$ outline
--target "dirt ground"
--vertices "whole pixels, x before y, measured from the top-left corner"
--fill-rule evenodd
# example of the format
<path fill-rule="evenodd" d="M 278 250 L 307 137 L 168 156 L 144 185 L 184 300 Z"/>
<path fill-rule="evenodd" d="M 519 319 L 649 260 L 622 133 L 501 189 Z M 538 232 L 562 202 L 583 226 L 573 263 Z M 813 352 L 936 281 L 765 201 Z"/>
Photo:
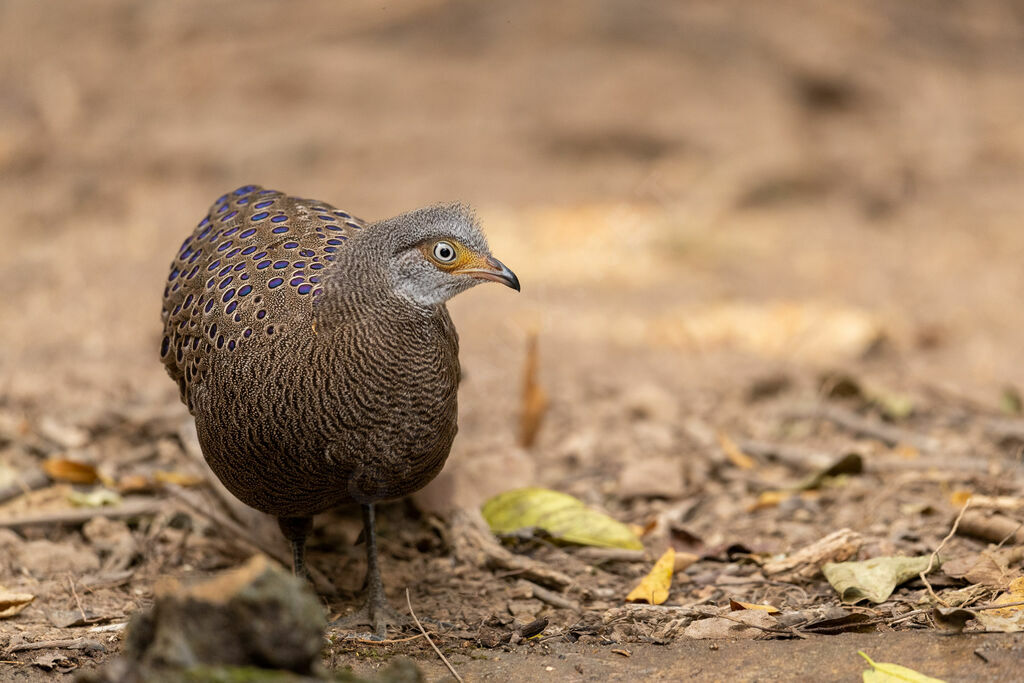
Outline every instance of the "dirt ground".
<path fill-rule="evenodd" d="M 856 651 L 949 680 L 1014 680 L 1024 654 L 1021 634 L 944 633 L 931 608 L 940 603 L 987 606 L 1021 574 L 1024 517 L 1023 308 L 1024 206 L 1024 5 L 1008 0 L 889 2 L 582 2 L 422 0 L 386 4 L 88 0 L 62 4 L 9 0 L 0 4 L 0 195 L 0 589 L 36 596 L 18 615 L 0 619 L 0 680 L 57 680 L 103 663 L 121 650 L 121 624 L 150 603 L 162 578 L 196 579 L 243 562 L 255 548 L 281 554 L 284 545 L 256 519 L 240 534 L 222 522 L 233 511 L 209 486 L 174 387 L 159 364 L 159 297 L 173 250 L 219 194 L 250 182 L 324 200 L 371 220 L 444 199 L 476 205 L 495 254 L 519 274 L 522 294 L 484 286 L 452 301 L 466 375 L 460 394 L 460 432 L 444 474 L 414 499 L 383 506 L 380 527 L 384 581 L 394 605 L 409 599 L 463 678 L 527 680 L 856 680 L 866 665 Z M 561 490 L 645 531 L 646 555 L 604 559 L 536 537 L 508 540 L 512 552 L 573 579 L 546 600 L 518 572 L 475 565 L 458 554 L 453 510 L 474 508 L 501 490 L 529 484 Z M 845 606 L 823 577 L 768 572 L 770 564 L 843 528 L 858 536 L 854 559 L 929 555 L 940 546 L 969 495 L 974 501 L 941 554 L 978 571 L 939 571 L 904 584 L 883 602 Z M 697 560 L 676 575 L 667 604 L 729 616 L 730 600 L 774 606 L 782 616 L 708 640 L 658 617 L 623 614 L 624 597 L 668 544 Z M 357 510 L 340 510 L 318 518 L 309 561 L 337 591 L 323 599 L 331 615 L 356 606 L 364 567 Z M 448 673 L 423 639 L 379 644 L 332 629 L 323 655 L 326 668 L 370 673 L 395 656 L 411 656 L 430 681 Z M 519 438 L 527 339 L 536 334 L 546 408 L 535 443 Z M 45 460 L 82 462 L 98 472 L 100 483 L 53 482 L 39 473 Z M 850 453 L 860 464 L 843 474 L 807 480 Z M 521 640 L 516 627 L 546 616 L 541 637 Z M 828 608 L 845 610 L 832 631 L 814 630 Z M 66 646 L 25 648 L 50 639 Z"/>

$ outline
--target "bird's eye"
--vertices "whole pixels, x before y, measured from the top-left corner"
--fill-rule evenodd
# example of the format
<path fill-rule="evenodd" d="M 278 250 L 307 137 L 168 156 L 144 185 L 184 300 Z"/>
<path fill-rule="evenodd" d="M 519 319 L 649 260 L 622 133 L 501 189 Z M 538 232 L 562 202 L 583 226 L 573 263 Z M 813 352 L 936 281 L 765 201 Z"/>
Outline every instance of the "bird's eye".
<path fill-rule="evenodd" d="M 454 261 L 456 254 L 455 248 L 449 242 L 440 241 L 435 244 L 433 248 L 433 255 L 439 262 L 448 263 Z"/>

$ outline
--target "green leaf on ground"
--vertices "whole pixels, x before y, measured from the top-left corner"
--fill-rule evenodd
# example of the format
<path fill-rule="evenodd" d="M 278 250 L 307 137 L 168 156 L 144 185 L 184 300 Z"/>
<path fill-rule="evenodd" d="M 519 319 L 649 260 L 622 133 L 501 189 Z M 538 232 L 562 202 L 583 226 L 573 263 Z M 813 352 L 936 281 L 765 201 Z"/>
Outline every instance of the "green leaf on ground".
<path fill-rule="evenodd" d="M 844 602 L 853 603 L 866 599 L 876 603 L 885 602 L 898 585 L 911 579 L 927 569 L 930 556 L 917 557 L 880 557 L 865 561 L 854 562 L 828 563 L 822 567 L 822 572 L 831 585 L 840 595 Z M 937 559 L 932 568 L 937 569 L 940 563 Z"/>
<path fill-rule="evenodd" d="M 923 683 L 946 683 L 941 679 L 934 678 L 897 664 L 874 662 L 869 656 L 862 651 L 857 652 L 869 663 L 872 668 L 863 672 L 863 682 L 868 683 L 891 683 L 900 682 Z"/>
<path fill-rule="evenodd" d="M 591 546 L 643 550 L 643 545 L 630 528 L 605 514 L 589 508 L 573 496 L 547 489 L 531 487 L 504 492 L 488 500 L 482 507 L 482 514 L 493 532 L 497 534 L 507 534 L 529 528 L 537 528 L 546 532 L 556 539 L 568 543 Z"/>

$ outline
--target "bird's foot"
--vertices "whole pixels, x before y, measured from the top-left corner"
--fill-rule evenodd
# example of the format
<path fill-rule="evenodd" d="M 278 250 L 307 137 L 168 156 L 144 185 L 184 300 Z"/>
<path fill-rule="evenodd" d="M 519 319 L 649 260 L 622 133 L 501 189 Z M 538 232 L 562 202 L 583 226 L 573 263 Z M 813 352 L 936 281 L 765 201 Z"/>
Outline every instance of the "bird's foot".
<path fill-rule="evenodd" d="M 384 638 L 388 627 L 399 627 L 405 625 L 408 621 L 406 617 L 400 614 L 390 607 L 385 597 L 382 594 L 378 596 L 370 596 L 361 608 L 351 614 L 334 621 L 329 625 L 344 629 L 351 629 L 361 626 L 371 626 L 377 637 Z"/>

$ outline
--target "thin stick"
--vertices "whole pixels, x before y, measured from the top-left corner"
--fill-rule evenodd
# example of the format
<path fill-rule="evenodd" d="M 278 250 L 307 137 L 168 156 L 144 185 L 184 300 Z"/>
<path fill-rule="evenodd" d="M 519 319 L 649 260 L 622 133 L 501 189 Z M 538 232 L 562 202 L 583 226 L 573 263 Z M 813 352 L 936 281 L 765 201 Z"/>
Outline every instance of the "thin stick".
<path fill-rule="evenodd" d="M 1024 601 L 1017 601 L 1019 602 L 1014 602 L 999 604 L 992 604 L 973 607 L 963 608 L 972 611 L 983 611 L 1000 609 L 1020 606 L 1024 605 Z"/>
<path fill-rule="evenodd" d="M 444 663 L 455 678 L 460 683 L 464 683 L 464 681 L 441 651 L 439 650 L 425 630 L 417 617 L 412 607 L 409 589 L 406 588 L 407 605 L 410 611 L 411 616 L 424 637 Z"/>
<path fill-rule="evenodd" d="M 63 524 L 70 525 L 81 525 L 97 517 L 106 517 L 112 519 L 150 515 L 158 512 L 162 504 L 161 500 L 154 498 L 144 498 L 140 499 L 127 499 L 122 504 L 115 506 L 104 506 L 93 508 L 76 508 L 0 520 L 0 528 L 9 528 L 13 529 L 30 526 L 50 526 Z"/>
<path fill-rule="evenodd" d="M 938 448 L 938 441 L 932 437 L 863 417 L 847 409 L 836 406 L 820 404 L 810 407 L 801 407 L 785 412 L 788 417 L 794 418 L 827 420 L 855 434 L 879 440 L 890 446 L 896 446 L 902 443 L 912 446 L 923 452 L 932 452 Z"/>
<path fill-rule="evenodd" d="M 75 588 L 75 583 L 72 575 L 68 573 L 69 586 L 82 618 L 83 622 L 88 622 L 89 620 L 84 609 L 81 601 Z"/>
<path fill-rule="evenodd" d="M 1024 526 L 1024 522 L 1021 522 L 1014 530 L 1010 532 L 1000 540 L 995 549 L 1001 548 L 1011 537 L 1015 537 L 1018 531 Z"/>
<path fill-rule="evenodd" d="M 931 554 L 927 568 L 918 575 L 925 585 L 930 595 L 941 605 L 948 608 L 949 604 L 937 596 L 926 576 L 932 569 L 939 552 L 945 545 L 955 534 L 963 517 L 971 502 L 969 497 L 964 503 L 951 528 L 947 535 L 943 538 L 939 545 Z"/>
<path fill-rule="evenodd" d="M 580 605 L 569 599 L 550 590 L 544 588 L 532 582 L 522 579 L 518 583 L 524 587 L 531 593 L 533 597 L 556 607 L 564 609 L 568 609 L 576 612 L 580 611 Z"/>
<path fill-rule="evenodd" d="M 47 640 L 25 643 L 21 643 L 10 647 L 8 651 L 12 653 L 29 650 L 50 649 L 48 648 L 61 649 L 92 650 L 94 651 L 105 652 L 106 648 L 97 641 L 84 638 L 75 638 L 77 639 Z"/>

